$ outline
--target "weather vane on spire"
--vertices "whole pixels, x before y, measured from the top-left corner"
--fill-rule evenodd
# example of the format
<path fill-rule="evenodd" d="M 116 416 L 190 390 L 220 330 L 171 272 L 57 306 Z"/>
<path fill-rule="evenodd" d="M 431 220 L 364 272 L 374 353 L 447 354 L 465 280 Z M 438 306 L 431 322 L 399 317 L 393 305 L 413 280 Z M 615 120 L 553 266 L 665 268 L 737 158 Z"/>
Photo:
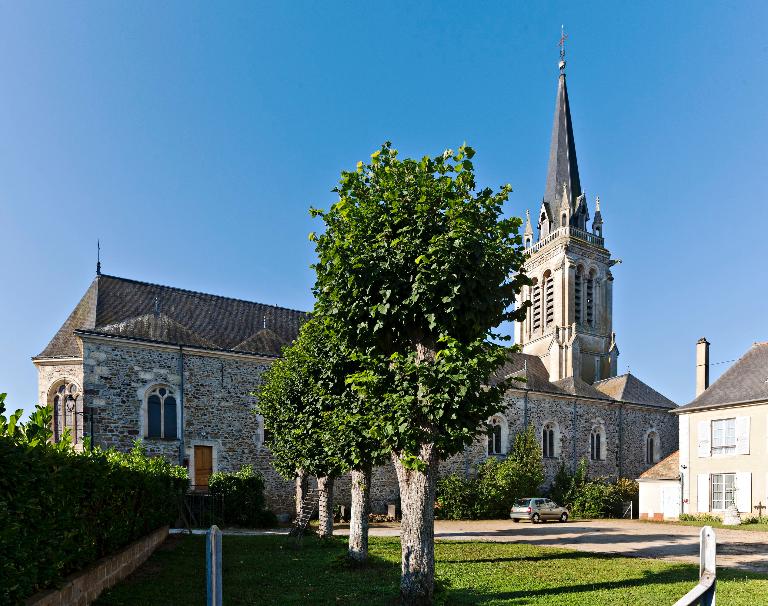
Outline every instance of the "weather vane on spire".
<path fill-rule="evenodd" d="M 566 64 L 565 59 L 565 42 L 568 37 L 564 30 L 564 25 L 561 25 L 561 37 L 558 44 L 560 48 L 560 60 L 559 67 L 561 72 L 563 72 Z"/>

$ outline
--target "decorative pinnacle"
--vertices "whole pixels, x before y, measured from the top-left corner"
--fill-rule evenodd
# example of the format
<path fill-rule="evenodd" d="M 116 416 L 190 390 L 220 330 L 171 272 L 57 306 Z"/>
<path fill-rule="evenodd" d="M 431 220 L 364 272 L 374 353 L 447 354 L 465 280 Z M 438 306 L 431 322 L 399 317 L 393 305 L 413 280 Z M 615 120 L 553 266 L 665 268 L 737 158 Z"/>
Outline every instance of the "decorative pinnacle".
<path fill-rule="evenodd" d="M 600 200 L 599 196 L 600 195 L 596 196 L 596 206 L 595 208 L 596 212 L 600 212 Z"/>
<path fill-rule="evenodd" d="M 100 242 L 98 238 L 97 240 L 97 261 L 96 272 L 97 276 L 102 274 L 101 273 L 100 252 Z"/>
<path fill-rule="evenodd" d="M 565 42 L 568 37 L 564 30 L 564 25 L 561 25 L 561 37 L 559 41 L 560 51 L 560 58 L 559 67 L 561 74 L 564 74 L 566 64 L 565 57 Z"/>
<path fill-rule="evenodd" d="M 524 234 L 531 234 L 533 233 L 529 210 L 526 210 L 526 222 Z"/>

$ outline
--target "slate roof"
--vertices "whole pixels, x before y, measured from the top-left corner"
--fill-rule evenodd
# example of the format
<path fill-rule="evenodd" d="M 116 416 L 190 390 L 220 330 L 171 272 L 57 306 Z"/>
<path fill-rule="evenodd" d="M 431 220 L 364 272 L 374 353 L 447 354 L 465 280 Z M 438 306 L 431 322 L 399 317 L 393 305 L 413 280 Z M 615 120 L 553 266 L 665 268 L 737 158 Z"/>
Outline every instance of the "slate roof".
<path fill-rule="evenodd" d="M 294 340 L 301 324 L 309 316 L 306 312 L 111 276 L 98 275 L 81 300 L 48 345 L 35 359 L 73 357 L 80 357 L 82 353 L 75 331 L 123 337 L 139 340 L 220 350 L 279 356 L 282 346 Z"/>
<path fill-rule="evenodd" d="M 679 450 L 677 450 L 641 474 L 639 479 L 644 480 L 679 480 L 680 476 L 679 459 Z"/>
<path fill-rule="evenodd" d="M 549 374 L 541 359 L 538 356 L 515 352 L 508 354 L 508 362 L 498 370 L 496 374 L 497 379 L 517 378 L 524 379 L 520 381 L 513 381 L 512 386 L 519 388 L 540 391 L 557 391 L 549 381 Z"/>
<path fill-rule="evenodd" d="M 702 409 L 746 402 L 764 400 L 768 401 L 768 342 L 757 342 L 707 389 L 690 403 L 680 407 L 678 411 L 685 412 L 698 409 Z"/>
<path fill-rule="evenodd" d="M 570 377 L 550 383 L 548 370 L 539 356 L 515 352 L 508 354 L 508 361 L 496 374 L 496 380 L 518 377 L 525 380 L 511 382 L 511 387 L 514 388 L 555 394 L 606 400 L 620 401 L 637 404 L 675 408 L 676 404 L 631 374 L 624 375 L 601 381 L 591 385 L 577 377 Z"/>
<path fill-rule="evenodd" d="M 606 399 L 606 395 L 602 393 L 578 377 L 572 376 L 553 382 L 554 385 L 564 392 L 573 395 L 601 399 Z"/>
<path fill-rule="evenodd" d="M 561 72 L 559 77 L 547 175 L 544 198 L 544 202 L 549 204 L 551 208 L 559 207 L 562 195 L 562 187 L 565 182 L 571 204 L 582 193 L 576 155 L 576 151 L 565 74 Z"/>
<path fill-rule="evenodd" d="M 654 389 L 630 373 L 596 382 L 594 388 L 604 394 L 614 399 L 641 404 L 652 404 L 675 408 L 676 404 Z"/>

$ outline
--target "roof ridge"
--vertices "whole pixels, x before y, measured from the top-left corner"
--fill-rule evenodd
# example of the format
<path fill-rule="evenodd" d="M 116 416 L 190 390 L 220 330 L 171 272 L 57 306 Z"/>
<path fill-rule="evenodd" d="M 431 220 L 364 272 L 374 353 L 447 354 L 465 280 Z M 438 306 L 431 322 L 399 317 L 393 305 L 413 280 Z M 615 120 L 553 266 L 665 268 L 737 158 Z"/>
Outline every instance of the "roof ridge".
<path fill-rule="evenodd" d="M 599 383 L 602 383 L 620 378 L 631 376 L 635 376 L 628 372 L 623 374 L 614 376 L 615 377 L 607 377 L 609 378 L 599 380 L 594 382 L 593 385 L 595 385 Z"/>
<path fill-rule="evenodd" d="M 306 311 L 282 306 L 239 298 L 220 295 L 176 287 L 117 276 L 105 274 L 101 273 L 97 278 L 109 278 L 121 281 L 148 286 L 157 287 L 184 293 L 208 297 L 215 299 L 221 299 L 265 306 L 288 311 L 306 314 L 311 313 Z"/>

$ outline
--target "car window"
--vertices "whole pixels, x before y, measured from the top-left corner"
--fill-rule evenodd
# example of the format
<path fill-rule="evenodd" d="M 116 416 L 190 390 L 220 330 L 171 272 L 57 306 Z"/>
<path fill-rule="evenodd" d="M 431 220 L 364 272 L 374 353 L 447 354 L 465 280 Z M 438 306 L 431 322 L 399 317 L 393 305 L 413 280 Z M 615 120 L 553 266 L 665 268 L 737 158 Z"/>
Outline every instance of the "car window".
<path fill-rule="evenodd" d="M 531 499 L 517 499 L 514 504 L 515 507 L 528 507 L 530 504 Z"/>

